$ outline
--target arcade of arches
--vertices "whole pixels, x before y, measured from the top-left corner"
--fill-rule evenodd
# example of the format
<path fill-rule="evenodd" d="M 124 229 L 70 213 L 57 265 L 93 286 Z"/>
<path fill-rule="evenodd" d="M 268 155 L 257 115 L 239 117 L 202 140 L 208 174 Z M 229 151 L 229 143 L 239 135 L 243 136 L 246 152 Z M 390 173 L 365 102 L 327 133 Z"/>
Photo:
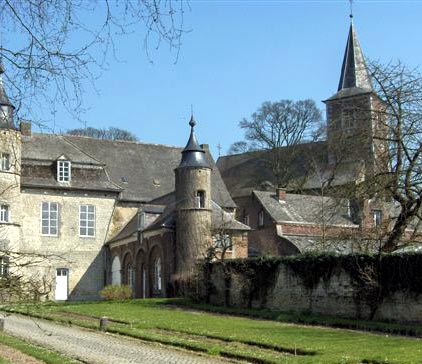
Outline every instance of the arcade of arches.
<path fill-rule="evenodd" d="M 111 268 L 109 282 L 114 285 L 127 285 L 131 287 L 133 292 L 133 296 L 137 298 L 156 297 L 167 296 L 172 295 L 169 272 L 172 272 L 174 257 L 168 254 L 173 250 L 166 247 L 172 244 L 173 235 L 170 233 L 163 234 L 143 239 L 142 244 L 138 241 L 133 241 L 114 247 L 110 250 Z"/>

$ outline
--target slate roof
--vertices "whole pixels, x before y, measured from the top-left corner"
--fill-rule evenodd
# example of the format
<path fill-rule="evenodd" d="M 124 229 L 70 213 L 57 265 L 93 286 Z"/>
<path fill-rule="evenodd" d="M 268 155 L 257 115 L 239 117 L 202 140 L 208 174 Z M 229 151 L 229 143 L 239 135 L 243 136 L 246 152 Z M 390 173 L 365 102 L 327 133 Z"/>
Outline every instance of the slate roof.
<path fill-rule="evenodd" d="M 109 243 L 121 240 L 127 238 L 131 236 L 138 231 L 138 213 L 136 213 L 128 223 L 111 239 L 110 238 Z M 153 205 L 155 206 L 147 205 L 142 207 L 142 210 L 147 213 L 154 215 L 158 214 L 162 214 L 165 209 L 165 206 Z"/>
<path fill-rule="evenodd" d="M 212 201 L 212 228 L 215 229 L 226 230 L 247 231 L 251 230 L 250 227 L 240 222 L 234 218 L 234 215 L 227 212 L 222 209 L 219 205 Z"/>
<path fill-rule="evenodd" d="M 35 134 L 30 137 L 22 136 L 22 169 L 21 182 L 23 187 L 44 188 L 49 188 L 71 190 L 70 189 L 120 192 L 121 188 L 110 180 L 104 167 L 104 164 L 83 151 L 63 136 L 48 134 Z M 58 183 L 55 172 L 54 163 L 63 155 L 72 162 L 72 176 L 71 181 L 64 183 Z"/>
<path fill-rule="evenodd" d="M 350 88 L 358 88 L 371 91 L 373 89 L 370 75 L 366 66 L 364 56 L 358 40 L 357 34 L 354 27 L 353 22 L 351 22 L 344 56 L 338 90 L 338 91 Z"/>
<path fill-rule="evenodd" d="M 22 155 L 23 163 L 29 160 L 44 161 L 49 161 L 47 162 L 55 161 L 64 154 L 73 164 L 75 163 L 89 165 L 103 166 L 104 163 L 93 157 L 93 156 L 82 150 L 70 140 L 67 136 L 51 134 L 41 134 L 33 133 L 31 137 L 24 136 L 22 139 L 23 143 L 22 150 Z"/>
<path fill-rule="evenodd" d="M 212 200 L 212 229 L 219 229 L 241 231 L 246 231 L 250 230 L 250 227 L 236 220 L 233 215 L 225 211 L 216 203 Z M 143 230 L 145 232 L 152 231 L 164 228 L 175 229 L 175 204 L 171 203 L 170 205 L 167 205 L 162 214 L 151 224 Z M 123 229 L 120 233 L 109 241 L 109 243 L 117 241 L 129 236 L 130 236 L 137 231 L 136 215 Z"/>
<path fill-rule="evenodd" d="M 52 188 L 62 190 L 75 190 L 96 191 L 113 192 L 117 193 L 121 191 L 121 189 L 109 180 L 107 176 L 104 171 L 99 173 L 98 178 L 94 179 L 90 177 L 82 179 L 73 179 L 69 182 L 63 183 L 59 183 L 53 174 L 49 177 L 38 177 L 28 176 L 22 175 L 21 181 L 22 187 L 39 188 Z"/>
<path fill-rule="evenodd" d="M 324 102 L 338 99 L 342 99 L 346 98 L 360 95 L 371 94 L 371 93 L 375 94 L 374 91 L 357 87 L 353 87 L 351 88 L 343 89 L 339 91 L 335 94 L 326 100 L 324 100 Z"/>
<path fill-rule="evenodd" d="M 335 171 L 328 161 L 327 142 L 315 142 L 295 146 L 296 149 L 293 154 L 288 147 L 281 148 L 281 162 L 285 165 L 289 166 L 289 175 L 287 189 L 297 191 L 321 188 L 322 184 L 334 176 L 335 177 L 331 182 L 332 186 L 340 185 L 355 181 L 362 167 L 360 162 L 343 163 L 335 166 Z M 269 184 L 273 186 L 277 184 L 274 175 L 271 170 L 268 160 L 270 155 L 268 151 L 256 151 L 246 153 L 224 156 L 220 157 L 217 161 L 217 166 L 226 185 L 233 197 L 248 196 L 253 190 L 262 189 L 263 184 Z M 294 154 L 294 158 L 289 157 Z"/>
<path fill-rule="evenodd" d="M 191 126 L 191 130 L 189 139 L 185 147 L 182 152 L 182 157 L 178 168 L 193 167 L 199 167 L 210 168 L 206 157 L 205 156 L 205 152 L 203 148 L 199 144 L 196 137 L 194 130 L 196 123 L 192 114 L 189 124 Z"/>
<path fill-rule="evenodd" d="M 280 202 L 276 197 L 275 193 L 263 191 L 253 191 L 253 193 L 263 207 L 275 222 L 283 222 L 302 223 L 340 225 L 351 226 L 355 226 L 350 217 L 347 216 L 347 200 L 342 201 L 329 197 L 316 196 L 312 195 L 292 194 L 286 194 L 286 202 Z"/>
<path fill-rule="evenodd" d="M 121 141 L 102 140 L 88 137 L 34 133 L 31 137 L 23 137 L 23 164 L 30 160 L 47 161 L 54 161 L 63 154 L 74 163 L 104 166 L 111 183 L 122 190 L 120 197 L 122 201 L 147 202 L 170 193 L 174 190 L 174 170 L 180 162 L 182 148 L 155 144 Z M 206 157 L 208 162 L 213 169 L 211 177 L 212 185 L 212 198 L 223 207 L 236 207 L 229 194 L 210 153 L 206 150 Z M 57 187 L 57 183 L 51 182 L 51 187 Z M 27 179 L 22 183 L 30 183 Z M 48 186 L 48 181 L 44 186 Z"/>

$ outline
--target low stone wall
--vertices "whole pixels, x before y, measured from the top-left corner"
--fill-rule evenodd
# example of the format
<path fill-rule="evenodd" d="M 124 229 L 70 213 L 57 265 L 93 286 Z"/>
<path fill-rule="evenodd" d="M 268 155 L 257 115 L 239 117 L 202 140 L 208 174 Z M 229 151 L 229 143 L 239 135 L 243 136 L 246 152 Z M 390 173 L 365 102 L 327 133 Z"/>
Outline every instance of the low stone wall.
<path fill-rule="evenodd" d="M 390 320 L 404 322 L 422 322 L 422 295 L 413 290 L 391 290 L 387 293 L 384 282 L 378 287 L 368 286 L 358 282 L 349 269 L 343 268 L 340 264 L 327 268 L 327 274 L 324 275 L 323 270 L 319 269 L 320 278 L 316 278 L 312 285 L 307 279 L 312 278 L 312 271 L 307 274 L 299 274 L 287 263 L 281 260 L 270 269 L 259 272 L 259 265 L 240 269 L 215 263 L 211 268 L 209 289 L 204 299 L 213 304 L 226 305 L 242 307 L 265 308 L 278 311 L 319 314 L 361 319 Z M 419 285 L 414 282 L 409 282 L 411 288 Z M 413 279 L 421 280 L 421 274 Z M 357 273 L 358 276 L 364 272 Z"/>

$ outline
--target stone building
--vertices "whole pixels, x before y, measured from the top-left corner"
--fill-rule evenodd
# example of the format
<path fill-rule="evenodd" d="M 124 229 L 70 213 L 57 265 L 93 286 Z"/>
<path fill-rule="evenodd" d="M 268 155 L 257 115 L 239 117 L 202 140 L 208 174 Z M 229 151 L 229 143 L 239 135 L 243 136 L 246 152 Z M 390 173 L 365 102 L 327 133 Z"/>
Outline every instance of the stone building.
<path fill-rule="evenodd" d="M 337 92 L 325 101 L 327 118 L 327 140 L 282 148 L 278 152 L 280 163 L 289 165 L 288 179 L 284 181 L 288 193 L 279 188 L 269 165 L 272 151 L 258 151 L 220 157 L 216 162 L 225 183 L 238 207 L 237 218 L 252 227 L 249 241 L 250 255 L 270 254 L 275 255 L 296 254 L 300 252 L 327 247 L 327 241 L 333 238 L 345 241 L 343 235 L 366 232 L 378 227 L 389 218 L 391 206 L 374 196 L 367 196 L 363 198 L 352 193 L 360 183 L 371 178 L 376 170 L 386 168 L 385 147 L 379 137 L 383 131 L 384 105 L 374 91 L 371 80 L 357 36 L 353 22 L 351 22 Z M 336 242 L 334 250 L 350 251 L 354 248 L 348 244 L 340 244 Z"/>
<path fill-rule="evenodd" d="M 195 122 L 192 116 L 190 121 L 191 133 L 187 145 L 182 151 L 182 157 L 178 166 L 174 169 L 175 179 L 174 191 L 143 206 L 127 225 L 112 239 L 107 243 L 110 251 L 111 269 L 110 282 L 114 284 L 127 284 L 134 287 L 136 297 L 161 296 L 173 296 L 179 283 L 183 283 L 193 273 L 198 260 L 207 259 L 236 258 L 246 258 L 248 254 L 248 226 L 235 220 L 232 206 L 222 206 L 213 198 L 215 185 L 212 181 L 212 174 L 215 167 L 206 151 L 197 142 L 194 131 Z"/>
<path fill-rule="evenodd" d="M 108 283 L 130 284 L 138 297 L 173 294 L 172 284 L 176 276 L 189 272 L 196 261 L 205 257 L 205 253 L 219 243 L 220 226 L 224 225 L 225 237 L 231 241 L 227 256 L 240 257 L 247 255 L 247 226 L 234 220 L 235 205 L 224 184 L 206 145 L 199 146 L 195 138 L 193 118 L 190 140 L 185 149 L 161 145 L 119 141 L 102 140 L 85 137 L 32 133 L 30 123 L 23 122 L 16 128 L 13 115 L 14 107 L 7 97 L 1 76 L 5 69 L 0 67 L 0 211 L 0 274 L 18 274 L 24 276 L 26 283 L 49 298 L 58 300 L 98 298 L 98 292 Z"/>

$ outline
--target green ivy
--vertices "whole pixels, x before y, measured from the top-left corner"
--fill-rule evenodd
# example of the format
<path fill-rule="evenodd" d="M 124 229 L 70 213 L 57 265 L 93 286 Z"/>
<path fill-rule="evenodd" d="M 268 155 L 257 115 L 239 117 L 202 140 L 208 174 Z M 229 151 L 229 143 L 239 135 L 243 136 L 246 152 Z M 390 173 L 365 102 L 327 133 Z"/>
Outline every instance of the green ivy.
<path fill-rule="evenodd" d="M 239 274 L 244 282 L 242 294 L 250 307 L 253 300 L 259 300 L 264 305 L 269 290 L 273 288 L 281 265 L 289 267 L 296 276 L 300 278 L 307 289 L 312 290 L 316 288 L 321 281 L 328 284 L 333 275 L 343 270 L 348 273 L 359 294 L 364 300 L 373 305 L 375 310 L 380 301 L 384 298 L 392 295 L 397 292 L 416 295 L 422 294 L 422 254 L 418 253 L 388 254 L 379 255 L 362 254 L 339 255 L 328 253 L 323 254 L 307 254 L 285 257 L 266 257 L 243 259 L 236 259 L 212 264 L 222 266 L 228 274 Z"/>

